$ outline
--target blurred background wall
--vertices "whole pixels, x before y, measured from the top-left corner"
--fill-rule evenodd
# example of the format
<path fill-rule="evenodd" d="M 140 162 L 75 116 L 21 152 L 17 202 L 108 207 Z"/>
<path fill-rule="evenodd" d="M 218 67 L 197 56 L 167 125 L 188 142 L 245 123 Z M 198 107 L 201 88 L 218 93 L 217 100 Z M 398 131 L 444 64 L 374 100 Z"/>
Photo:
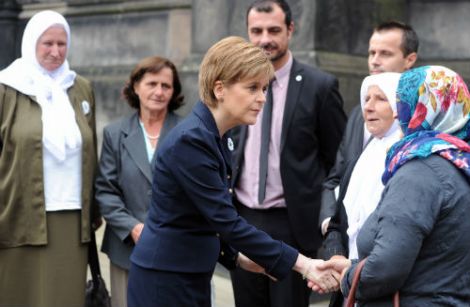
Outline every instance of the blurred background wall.
<path fill-rule="evenodd" d="M 169 58 L 177 64 L 183 84 L 186 104 L 179 112 L 183 115 L 187 114 L 198 97 L 197 88 L 198 66 L 206 50 L 215 42 L 228 35 L 246 36 L 245 13 L 250 0 L 31 0 L 0 0 L 0 68 L 4 68 L 20 54 L 21 36 L 27 20 L 35 13 L 44 9 L 53 9 L 63 14 L 71 24 L 72 42 L 69 59 L 72 68 L 92 81 L 95 88 L 99 134 L 106 123 L 128 112 L 129 108 L 120 95 L 120 91 L 130 71 L 139 59 L 151 55 L 161 55 Z M 360 84 L 367 71 L 367 48 L 372 29 L 377 23 L 390 19 L 397 19 L 408 23 L 414 27 L 420 39 L 419 65 L 431 63 L 447 65 L 461 74 L 466 80 L 470 80 L 470 43 L 466 29 L 470 29 L 470 1 L 459 0 L 289 0 L 296 28 L 291 45 L 294 55 L 302 61 L 330 72 L 338 77 L 347 112 L 358 102 Z"/>

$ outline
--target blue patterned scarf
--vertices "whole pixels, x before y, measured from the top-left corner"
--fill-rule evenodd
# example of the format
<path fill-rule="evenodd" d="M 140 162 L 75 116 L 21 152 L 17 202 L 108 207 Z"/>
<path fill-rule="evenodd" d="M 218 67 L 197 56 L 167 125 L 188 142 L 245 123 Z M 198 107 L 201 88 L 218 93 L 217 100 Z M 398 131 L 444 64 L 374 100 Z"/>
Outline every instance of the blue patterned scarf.
<path fill-rule="evenodd" d="M 450 161 L 470 179 L 470 147 L 468 143 L 470 139 L 470 95 L 468 89 L 463 80 L 457 73 L 445 67 L 439 66 L 426 66 L 410 70 L 402 74 L 397 88 L 397 105 L 398 119 L 405 137 L 393 145 L 387 154 L 385 171 L 381 179 L 385 185 L 389 180 L 402 165 L 413 159 L 425 158 L 433 154 L 437 154 Z"/>

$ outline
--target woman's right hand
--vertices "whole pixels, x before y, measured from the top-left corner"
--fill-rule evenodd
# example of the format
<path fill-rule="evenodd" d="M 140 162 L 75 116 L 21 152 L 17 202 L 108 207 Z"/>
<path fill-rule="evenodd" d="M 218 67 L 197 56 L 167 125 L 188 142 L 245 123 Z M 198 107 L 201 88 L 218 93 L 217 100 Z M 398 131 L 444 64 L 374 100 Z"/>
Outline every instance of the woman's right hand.
<path fill-rule="evenodd" d="M 327 268 L 323 268 L 324 261 L 319 259 L 310 259 L 300 253 L 293 269 L 301 274 L 305 280 L 306 279 L 308 284 L 310 288 L 314 287 L 318 290 L 313 289 L 320 293 L 325 293 L 335 291 L 339 288 L 339 284 L 340 274 L 334 270 Z"/>
<path fill-rule="evenodd" d="M 331 256 L 330 260 L 320 263 L 317 267 L 319 270 L 324 271 L 331 270 L 336 272 L 335 276 L 341 276 L 337 280 L 339 284 L 340 284 L 347 270 L 351 265 L 351 261 L 344 256 L 336 255 L 332 257 Z M 325 292 L 319 285 L 309 280 L 308 287 L 315 291 L 321 293 Z"/>
<path fill-rule="evenodd" d="M 329 260 L 322 264 L 320 268 L 323 269 L 332 269 L 336 271 L 341 274 L 341 280 L 347 270 L 351 265 L 351 260 L 350 260 L 343 256 L 337 255 L 330 257 L 330 260 Z"/>
<path fill-rule="evenodd" d="M 141 235 L 142 231 L 144 227 L 144 225 L 143 223 L 139 223 L 135 225 L 131 232 L 131 237 L 136 245 Z"/>

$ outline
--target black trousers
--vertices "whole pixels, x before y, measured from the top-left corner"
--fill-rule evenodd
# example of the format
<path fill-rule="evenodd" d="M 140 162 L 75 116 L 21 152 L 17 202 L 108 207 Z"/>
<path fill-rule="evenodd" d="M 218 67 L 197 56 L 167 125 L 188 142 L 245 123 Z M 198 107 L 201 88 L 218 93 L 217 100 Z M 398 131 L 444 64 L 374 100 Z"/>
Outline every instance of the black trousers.
<path fill-rule="evenodd" d="M 232 285 L 234 290 L 235 304 L 238 307 L 307 307 L 309 304 L 309 298 L 311 291 L 306 285 L 306 281 L 302 279 L 301 275 L 293 271 L 284 279 L 280 281 L 274 282 L 264 275 L 245 271 L 242 269 L 238 268 L 231 272 Z M 293 237 L 290 227 L 287 214 L 287 209 L 283 208 L 278 208 L 263 210 L 256 210 L 248 208 L 240 204 L 235 204 L 240 215 L 257 228 L 264 231 L 275 239 L 280 240 L 298 249 L 298 245 Z"/>

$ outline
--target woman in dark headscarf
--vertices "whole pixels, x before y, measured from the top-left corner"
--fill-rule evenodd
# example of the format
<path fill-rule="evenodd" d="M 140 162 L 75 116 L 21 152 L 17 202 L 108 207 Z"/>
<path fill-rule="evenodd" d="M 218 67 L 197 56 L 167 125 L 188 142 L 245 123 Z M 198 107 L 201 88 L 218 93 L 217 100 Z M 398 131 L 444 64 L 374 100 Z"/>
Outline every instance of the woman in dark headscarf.
<path fill-rule="evenodd" d="M 461 77 L 450 69 L 439 66 L 426 66 L 402 73 L 397 90 L 397 112 L 404 137 L 392 146 L 386 157 L 386 169 L 382 179 L 386 185 L 379 205 L 363 226 L 356 240 L 360 259 L 367 258 L 360 276 L 356 298 L 360 306 L 380 306 L 387 302 L 391 304 L 393 294 L 399 290 L 401 306 L 467 306 L 470 301 L 470 241 L 467 236 L 470 231 L 470 145 L 470 94 Z M 333 260 L 325 265 L 342 271 L 341 289 L 344 295 L 348 296 L 358 260 Z"/>

